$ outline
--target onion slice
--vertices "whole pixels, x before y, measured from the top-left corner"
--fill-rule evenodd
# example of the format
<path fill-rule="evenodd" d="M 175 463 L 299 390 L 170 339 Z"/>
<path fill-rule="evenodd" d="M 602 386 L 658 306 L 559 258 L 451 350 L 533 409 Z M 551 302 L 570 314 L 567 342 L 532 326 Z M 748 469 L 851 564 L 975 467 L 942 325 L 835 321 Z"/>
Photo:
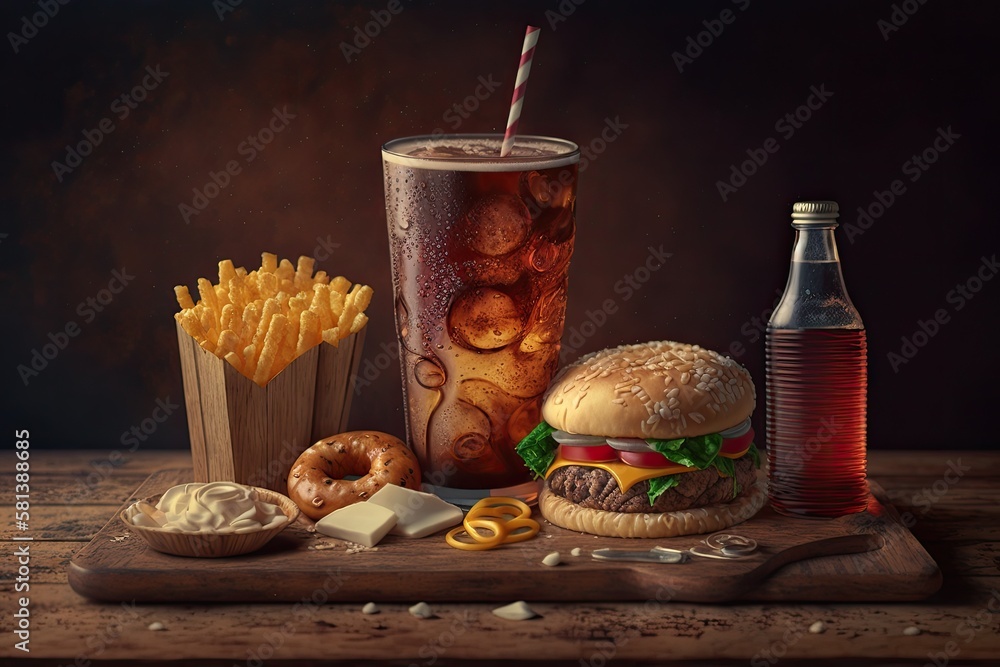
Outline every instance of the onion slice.
<path fill-rule="evenodd" d="M 735 426 L 719 433 L 724 439 L 730 439 L 740 437 L 750 430 L 751 424 L 749 416 L 746 420 Z"/>
<path fill-rule="evenodd" d="M 646 441 L 640 438 L 609 438 L 605 441 L 615 449 L 620 451 L 635 452 L 650 452 L 655 451 Z"/>
<path fill-rule="evenodd" d="M 561 430 L 555 430 L 551 435 L 558 443 L 576 446 L 597 446 L 606 444 L 607 440 L 604 436 L 594 436 L 569 433 Z"/>

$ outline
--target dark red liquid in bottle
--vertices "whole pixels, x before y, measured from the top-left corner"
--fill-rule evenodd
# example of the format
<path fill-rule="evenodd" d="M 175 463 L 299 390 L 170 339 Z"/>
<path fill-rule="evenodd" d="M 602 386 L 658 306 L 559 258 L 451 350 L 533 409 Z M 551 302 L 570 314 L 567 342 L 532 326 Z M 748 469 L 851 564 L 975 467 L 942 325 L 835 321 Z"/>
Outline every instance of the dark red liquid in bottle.
<path fill-rule="evenodd" d="M 795 238 L 786 290 L 770 319 L 766 339 L 767 426 L 770 502 L 776 511 L 789 516 L 836 517 L 866 510 L 869 494 L 866 478 L 867 367 L 866 329 L 846 290 L 834 234 L 840 207 L 832 201 L 796 202 L 792 215 Z"/>
<path fill-rule="evenodd" d="M 767 430 L 771 504 L 779 513 L 805 516 L 832 517 L 863 511 L 867 507 L 868 491 L 866 479 L 866 439 L 867 347 L 865 329 L 768 329 L 766 342 Z"/>

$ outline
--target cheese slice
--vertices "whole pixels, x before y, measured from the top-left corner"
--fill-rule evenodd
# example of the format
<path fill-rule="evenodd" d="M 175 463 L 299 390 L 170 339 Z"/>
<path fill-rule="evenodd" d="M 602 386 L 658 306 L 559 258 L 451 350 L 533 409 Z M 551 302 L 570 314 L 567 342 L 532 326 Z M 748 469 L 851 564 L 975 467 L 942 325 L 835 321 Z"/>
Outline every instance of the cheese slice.
<path fill-rule="evenodd" d="M 565 458 L 559 453 L 544 475 L 547 479 L 555 469 L 573 465 L 598 468 L 606 471 L 612 475 L 616 481 L 621 492 L 625 492 L 637 483 L 661 476 L 698 471 L 698 468 L 678 465 L 671 465 L 653 468 L 647 468 L 632 466 L 621 461 L 605 462 L 588 462 L 572 461 Z M 750 445 L 740 453 L 720 453 L 719 456 L 736 460 L 746 454 Z"/>

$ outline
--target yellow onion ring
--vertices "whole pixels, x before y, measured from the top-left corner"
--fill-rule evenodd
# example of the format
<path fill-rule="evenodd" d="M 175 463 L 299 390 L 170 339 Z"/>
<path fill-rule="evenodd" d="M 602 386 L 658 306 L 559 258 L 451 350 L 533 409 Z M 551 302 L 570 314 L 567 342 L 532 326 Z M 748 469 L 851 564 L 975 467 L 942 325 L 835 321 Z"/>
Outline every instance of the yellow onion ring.
<path fill-rule="evenodd" d="M 470 514 L 487 509 L 491 509 L 507 507 L 514 507 L 521 511 L 519 516 L 526 518 L 530 517 L 532 512 L 530 507 L 525 503 L 517 498 L 498 496 L 484 498 L 476 503 L 469 511 Z M 509 512 L 501 512 L 504 514 L 509 514 Z"/>
<path fill-rule="evenodd" d="M 455 527 L 446 534 L 446 542 L 452 547 L 463 550 L 487 550 L 503 544 L 508 535 L 507 529 L 503 523 L 497 521 L 485 519 L 466 519 L 461 526 Z M 478 532 L 477 528 L 483 528 L 494 532 L 493 537 L 485 537 Z M 475 542 L 463 542 L 458 540 L 457 536 L 464 532 Z"/>

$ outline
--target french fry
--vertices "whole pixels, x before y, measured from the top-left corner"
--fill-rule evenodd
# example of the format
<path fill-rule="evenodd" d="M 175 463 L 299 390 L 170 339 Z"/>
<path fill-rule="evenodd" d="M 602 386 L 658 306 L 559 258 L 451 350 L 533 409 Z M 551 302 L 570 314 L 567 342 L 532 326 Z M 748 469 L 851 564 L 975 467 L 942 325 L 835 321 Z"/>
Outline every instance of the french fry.
<path fill-rule="evenodd" d="M 335 347 L 338 347 L 341 339 L 340 335 L 340 331 L 338 327 L 332 327 L 334 328 L 327 329 L 322 332 L 322 337 L 324 342 L 331 344 Z"/>
<path fill-rule="evenodd" d="M 259 282 L 260 297 L 266 299 L 274 297 L 278 293 L 280 281 L 277 275 L 273 273 L 263 273 L 258 274 Z"/>
<path fill-rule="evenodd" d="M 271 321 L 281 310 L 281 304 L 279 304 L 277 299 L 268 299 L 264 304 L 264 308 L 260 313 L 260 321 L 257 325 L 257 332 L 252 341 L 259 351 L 264 344 L 264 338 L 271 326 Z"/>
<path fill-rule="evenodd" d="M 218 269 L 219 285 L 227 285 L 236 276 L 235 268 L 232 261 L 228 259 L 226 259 L 219 262 Z"/>
<path fill-rule="evenodd" d="M 316 272 L 313 277 L 313 284 L 329 284 L 329 277 L 326 272 L 321 270 Z"/>
<path fill-rule="evenodd" d="M 222 307 L 221 328 L 223 331 L 228 330 L 235 332 L 239 332 L 242 327 L 242 322 L 241 315 L 237 307 L 230 303 Z"/>
<path fill-rule="evenodd" d="M 273 376 L 272 370 L 274 367 L 276 358 L 284 337 L 287 320 L 286 316 L 278 313 L 271 320 L 253 378 L 256 383 L 262 386 Z"/>
<path fill-rule="evenodd" d="M 260 268 L 261 272 L 270 273 L 274 273 L 276 270 L 278 265 L 277 257 L 275 254 L 264 252 L 262 255 L 261 267 Z"/>
<path fill-rule="evenodd" d="M 326 330 L 336 324 L 331 311 L 329 294 L 331 289 L 326 285 L 318 284 L 313 286 L 313 290 L 314 296 L 310 308 L 319 318 L 321 329 Z"/>
<path fill-rule="evenodd" d="M 308 289 L 314 282 L 312 277 L 315 263 L 313 258 L 301 255 L 298 259 L 294 280 L 295 287 L 297 291 Z"/>
<path fill-rule="evenodd" d="M 241 276 L 237 273 L 233 278 L 228 281 L 227 286 L 230 298 L 230 303 L 237 307 L 238 311 L 242 312 L 247 303 L 247 290 L 245 282 L 245 276 Z"/>
<path fill-rule="evenodd" d="M 339 292 L 346 295 L 351 286 L 351 282 L 342 276 L 338 276 L 330 280 L 330 286 L 331 290 Z"/>
<path fill-rule="evenodd" d="M 213 344 L 217 342 L 218 331 L 216 327 L 217 321 L 214 312 L 207 308 L 201 308 L 194 311 L 199 317 L 204 334 L 205 340 L 209 341 Z"/>
<path fill-rule="evenodd" d="M 358 313 L 354 297 L 353 291 L 345 297 L 345 304 L 337 322 L 337 325 L 340 331 L 348 331 L 351 324 L 354 320 Z"/>
<path fill-rule="evenodd" d="M 354 302 L 355 306 L 360 313 L 366 310 L 371 301 L 373 294 L 373 290 L 370 286 L 364 285 L 356 284 L 350 293 L 354 295 Z"/>
<path fill-rule="evenodd" d="M 214 353 L 218 356 L 224 357 L 228 354 L 236 351 L 239 343 L 239 337 L 235 332 L 229 329 L 225 329 L 219 336 L 218 342 Z"/>
<path fill-rule="evenodd" d="M 212 311 L 219 311 L 216 293 L 213 285 L 206 278 L 198 278 L 198 289 L 200 297 L 200 303 Z"/>
<path fill-rule="evenodd" d="M 260 311 L 256 303 L 249 303 L 242 312 L 241 339 L 244 347 L 252 342 L 253 337 L 256 333 L 260 318 Z"/>
<path fill-rule="evenodd" d="M 356 333 L 367 324 L 368 320 L 368 316 L 362 312 L 357 314 L 352 323 L 350 329 L 350 333 Z"/>
<path fill-rule="evenodd" d="M 294 267 L 288 259 L 281 259 L 275 272 L 276 276 L 283 281 L 291 281 L 294 279 L 295 271 Z"/>
<path fill-rule="evenodd" d="M 345 306 L 346 295 L 340 292 L 330 289 L 330 306 L 331 312 L 334 322 L 338 321 Z"/>
<path fill-rule="evenodd" d="M 296 349 L 296 356 L 299 356 L 317 344 L 322 341 L 322 336 L 319 319 L 315 312 L 309 310 L 305 310 L 301 312 L 300 321 L 299 334 Z"/>
<path fill-rule="evenodd" d="M 180 307 L 185 310 L 190 309 L 194 307 L 194 303 L 191 297 L 188 287 L 185 285 L 179 285 L 174 287 L 175 297 Z"/>
<path fill-rule="evenodd" d="M 229 294 L 227 288 L 222 285 L 215 285 L 214 290 L 216 295 L 217 307 L 216 315 L 221 319 L 221 309 L 226 305 L 230 303 Z"/>
<path fill-rule="evenodd" d="M 254 344 L 251 343 L 245 347 L 243 351 L 244 365 L 242 371 L 244 375 L 252 380 L 255 373 L 258 360 L 257 349 Z"/>
<path fill-rule="evenodd" d="M 229 352 L 224 356 L 225 360 L 229 363 L 238 371 L 243 372 L 243 368 L 244 366 L 243 361 L 239 355 L 235 352 Z"/>

